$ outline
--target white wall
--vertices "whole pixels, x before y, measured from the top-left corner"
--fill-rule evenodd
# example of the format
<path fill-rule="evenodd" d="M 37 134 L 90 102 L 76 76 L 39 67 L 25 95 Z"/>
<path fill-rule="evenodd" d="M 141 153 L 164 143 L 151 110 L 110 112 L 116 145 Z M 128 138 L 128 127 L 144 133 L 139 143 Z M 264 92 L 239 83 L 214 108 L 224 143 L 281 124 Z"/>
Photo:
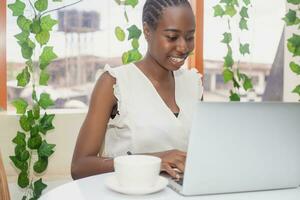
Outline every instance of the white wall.
<path fill-rule="evenodd" d="M 50 157 L 49 162 L 48 168 L 44 177 L 46 181 L 47 180 L 53 180 L 57 179 L 70 178 L 70 165 L 72 157 L 73 151 L 78 133 L 83 120 L 84 120 L 87 111 L 76 111 L 55 111 L 56 116 L 53 122 L 55 129 L 48 132 L 47 137 L 47 141 L 50 143 L 56 144 L 55 153 Z M 15 136 L 17 131 L 21 130 L 18 121 L 18 117 L 14 114 L 9 114 L 5 112 L 0 112 L 0 147 L 4 164 L 8 178 L 9 182 L 15 182 L 17 174 L 9 158 L 10 155 L 13 155 L 14 151 L 14 145 L 11 141 Z"/>
<path fill-rule="evenodd" d="M 300 34 L 300 31 L 298 30 L 297 29 L 298 26 L 295 26 L 291 27 L 286 27 L 285 30 L 285 55 L 284 74 L 284 89 L 283 93 L 284 97 L 284 101 L 290 102 L 294 102 L 300 100 L 299 95 L 296 94 L 291 92 L 299 83 L 300 85 L 300 77 L 298 74 L 298 76 L 290 70 L 289 63 L 292 61 L 296 61 L 299 65 L 299 57 L 293 58 L 291 53 L 288 51 L 287 46 L 287 39 L 291 37 L 293 33 Z M 287 13 L 289 8 L 295 9 L 296 8 L 297 10 L 297 7 L 290 4 L 287 4 Z"/>

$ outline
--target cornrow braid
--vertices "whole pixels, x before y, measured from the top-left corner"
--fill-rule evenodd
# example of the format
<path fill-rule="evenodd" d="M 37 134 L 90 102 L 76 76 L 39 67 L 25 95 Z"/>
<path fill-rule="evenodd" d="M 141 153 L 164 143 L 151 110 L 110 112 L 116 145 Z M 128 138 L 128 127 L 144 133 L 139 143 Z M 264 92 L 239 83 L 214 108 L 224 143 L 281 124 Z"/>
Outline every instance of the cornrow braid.
<path fill-rule="evenodd" d="M 169 7 L 178 6 L 187 6 L 191 7 L 191 6 L 188 0 L 146 0 L 146 1 L 143 8 L 143 14 L 142 18 L 143 22 L 146 22 L 150 28 L 154 29 L 154 31 L 157 27 L 157 24 L 161 16 L 164 9 Z"/>

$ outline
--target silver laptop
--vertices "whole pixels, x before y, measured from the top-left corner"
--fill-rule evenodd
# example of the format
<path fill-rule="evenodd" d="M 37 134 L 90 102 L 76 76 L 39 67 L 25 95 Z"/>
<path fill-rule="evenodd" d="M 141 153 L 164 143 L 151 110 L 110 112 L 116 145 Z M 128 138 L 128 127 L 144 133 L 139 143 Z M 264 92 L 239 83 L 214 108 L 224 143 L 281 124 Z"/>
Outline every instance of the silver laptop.
<path fill-rule="evenodd" d="M 289 188 L 293 188 L 300 185 L 300 103 L 239 103 L 199 102 L 195 114 L 190 136 L 185 171 L 182 181 L 170 181 L 169 186 L 183 195 L 198 195 L 228 193 Z"/>

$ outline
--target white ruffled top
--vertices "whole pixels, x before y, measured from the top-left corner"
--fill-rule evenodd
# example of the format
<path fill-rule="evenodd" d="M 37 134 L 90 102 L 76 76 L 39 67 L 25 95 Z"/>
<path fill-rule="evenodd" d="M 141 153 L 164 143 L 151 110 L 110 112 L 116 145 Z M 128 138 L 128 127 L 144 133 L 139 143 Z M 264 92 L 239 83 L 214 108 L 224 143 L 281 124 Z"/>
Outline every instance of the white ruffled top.
<path fill-rule="evenodd" d="M 118 113 L 115 118 L 111 119 L 108 124 L 105 141 L 103 156 L 114 157 L 124 155 L 129 151 L 132 153 L 147 153 L 163 151 L 174 149 L 178 149 L 183 151 L 187 151 L 188 138 L 193 116 L 194 107 L 202 96 L 203 89 L 201 80 L 201 76 L 195 69 L 189 70 L 184 68 L 174 71 L 175 85 L 175 99 L 180 111 L 178 117 L 176 117 L 162 99 L 151 82 L 135 64 L 130 64 L 112 68 L 108 64 L 105 68 L 116 80 L 114 87 L 114 94 L 118 101 Z"/>

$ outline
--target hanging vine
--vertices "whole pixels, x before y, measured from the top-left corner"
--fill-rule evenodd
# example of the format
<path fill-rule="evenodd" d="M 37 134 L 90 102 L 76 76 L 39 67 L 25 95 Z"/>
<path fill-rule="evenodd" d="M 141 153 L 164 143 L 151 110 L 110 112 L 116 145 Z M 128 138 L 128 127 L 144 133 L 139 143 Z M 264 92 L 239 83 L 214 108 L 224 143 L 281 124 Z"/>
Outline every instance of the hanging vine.
<path fill-rule="evenodd" d="M 289 66 L 292 72 L 299 76 L 300 74 L 300 60 L 299 62 L 300 54 L 300 35 L 293 33 L 293 34 L 287 41 L 287 46 L 288 50 L 293 56 L 294 60 L 289 63 Z M 300 14 L 300 0 L 287 0 L 287 3 L 291 4 L 295 6 L 295 9 L 290 9 L 283 19 L 285 22 L 287 26 L 297 26 L 297 29 L 299 32 L 300 28 L 300 18 L 298 17 Z M 298 94 L 300 98 L 300 84 L 298 84 L 292 91 L 292 93 Z M 299 61 L 294 61 L 296 60 L 298 60 Z"/>
<path fill-rule="evenodd" d="M 221 42 L 225 44 L 227 48 L 227 52 L 224 58 L 223 70 L 222 74 L 223 74 L 224 83 L 232 82 L 233 87 L 230 91 L 230 101 L 240 101 L 240 96 L 239 91 L 241 87 L 246 91 L 248 91 L 253 88 L 252 80 L 245 73 L 241 73 L 239 69 L 239 61 L 237 61 L 237 69 L 233 68 L 235 62 L 233 57 L 232 46 L 232 31 L 231 27 L 233 23 L 233 19 L 234 17 L 238 19 L 239 23 L 238 27 L 239 27 L 240 31 L 244 31 L 248 30 L 248 21 L 249 19 L 248 10 L 251 5 L 250 0 L 220 0 L 218 4 L 213 7 L 214 11 L 214 16 L 217 17 L 222 17 L 220 18 L 226 17 L 226 21 L 228 26 L 228 31 L 223 34 L 223 38 Z M 250 54 L 250 47 L 249 43 L 242 43 L 239 38 L 239 54 L 243 56 L 246 54 Z"/>
<path fill-rule="evenodd" d="M 142 55 L 139 50 L 139 40 L 142 33 L 142 31 L 134 24 L 130 26 L 128 25 L 126 29 L 128 33 L 127 36 L 127 41 L 131 41 L 131 47 L 133 48 L 123 53 L 122 58 L 122 63 L 125 64 L 138 61 L 142 58 Z M 129 20 L 127 12 L 127 6 L 132 6 L 130 7 L 134 8 L 138 5 L 139 1 L 137 0 L 115 0 L 115 1 L 119 6 L 123 6 L 124 12 L 124 18 L 127 23 L 128 24 Z M 115 35 L 118 40 L 122 42 L 124 42 L 126 38 L 126 34 L 124 30 L 124 29 L 119 26 L 118 26 L 116 27 L 115 28 Z"/>
<path fill-rule="evenodd" d="M 43 181 L 41 177 L 42 173 L 47 169 L 49 157 L 54 153 L 55 144 L 49 144 L 46 139 L 46 136 L 49 131 L 55 128 L 52 123 L 55 116 L 54 114 L 47 114 L 46 109 L 54 105 L 54 102 L 48 93 L 44 92 L 37 96 L 36 86 L 47 86 L 50 76 L 48 72 L 48 66 L 57 56 L 53 50 L 53 47 L 48 45 L 52 29 L 58 22 L 47 13 L 78 3 L 82 0 L 72 4 L 51 10 L 48 7 L 49 0 L 36 0 L 34 1 L 28 0 L 28 9 L 26 9 L 26 5 L 23 0 L 17 0 L 13 3 L 7 6 L 12 11 L 12 15 L 16 17 L 17 26 L 20 28 L 21 32 L 15 35 L 21 51 L 22 56 L 25 60 L 25 66 L 17 76 L 17 85 L 21 87 L 32 86 L 32 93 L 30 101 L 20 98 L 13 100 L 12 104 L 16 108 L 16 112 L 20 115 L 19 122 L 21 129 L 11 141 L 15 144 L 14 155 L 9 157 L 18 171 L 18 185 L 25 190 L 22 200 L 28 199 L 33 200 L 38 199 L 41 195 L 43 191 L 47 186 Z M 32 11 L 28 16 L 24 15 L 24 9 Z M 60 2 L 63 0 L 51 0 L 54 2 Z M 40 55 L 36 57 L 38 51 L 41 51 Z"/>

